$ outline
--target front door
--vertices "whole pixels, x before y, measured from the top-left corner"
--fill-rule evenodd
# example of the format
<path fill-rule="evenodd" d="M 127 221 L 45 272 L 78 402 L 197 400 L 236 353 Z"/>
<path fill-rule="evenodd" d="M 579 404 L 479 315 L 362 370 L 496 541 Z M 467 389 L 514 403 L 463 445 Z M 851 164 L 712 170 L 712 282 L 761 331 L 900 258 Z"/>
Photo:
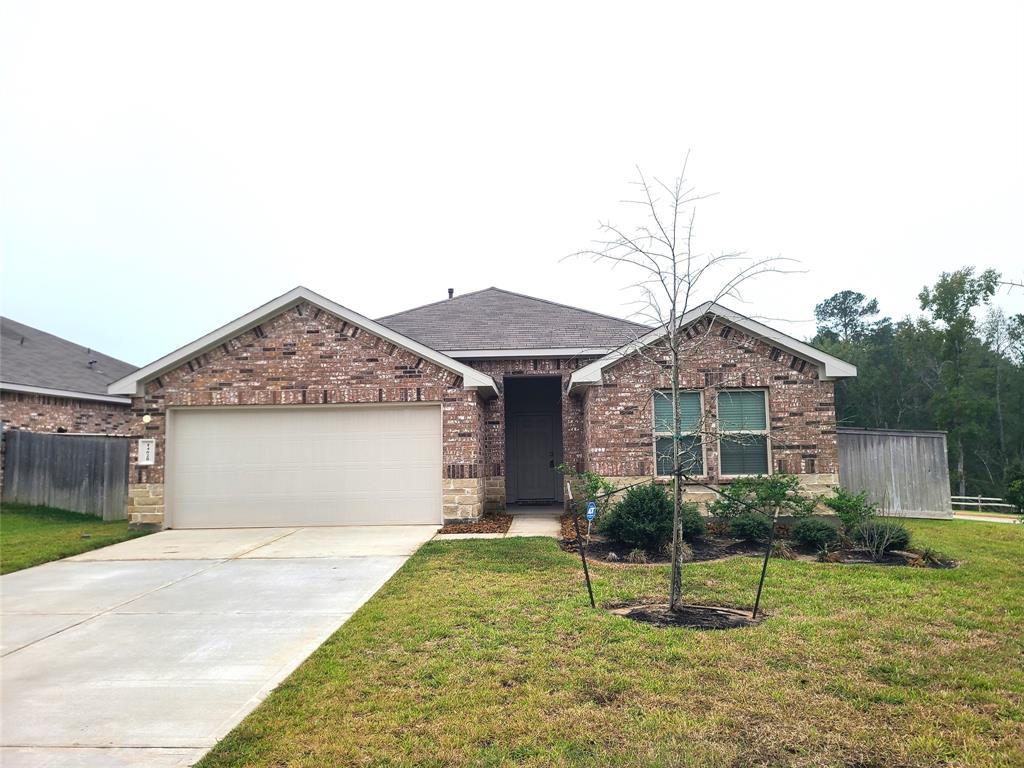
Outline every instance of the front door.
<path fill-rule="evenodd" d="M 556 467 L 557 416 L 553 414 L 516 414 L 513 421 L 514 466 L 516 486 L 516 500 L 521 501 L 553 501 L 558 498 L 559 476 Z"/>

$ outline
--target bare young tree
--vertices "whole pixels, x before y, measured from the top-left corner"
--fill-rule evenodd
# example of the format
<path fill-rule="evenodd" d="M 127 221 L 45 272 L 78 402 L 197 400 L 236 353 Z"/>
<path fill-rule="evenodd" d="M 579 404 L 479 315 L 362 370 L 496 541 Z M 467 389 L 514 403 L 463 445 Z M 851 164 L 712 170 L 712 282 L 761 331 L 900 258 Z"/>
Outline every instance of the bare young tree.
<path fill-rule="evenodd" d="M 738 251 L 705 252 L 697 248 L 695 242 L 697 204 L 713 195 L 701 195 L 686 181 L 688 154 L 682 170 L 671 184 L 655 178 L 650 180 L 637 167 L 636 197 L 623 202 L 642 209 L 642 221 L 630 227 L 622 227 L 607 221 L 600 223 L 601 236 L 589 248 L 570 255 L 591 257 L 595 262 L 608 262 L 615 268 L 623 267 L 638 277 L 629 287 L 638 293 L 636 316 L 651 324 L 657 332 L 634 340 L 634 354 L 647 356 L 652 366 L 664 369 L 664 352 L 669 356 L 672 405 L 673 526 L 669 604 L 673 611 L 679 607 L 682 594 L 683 539 L 681 510 L 684 478 L 689 470 L 684 452 L 679 397 L 684 346 L 693 337 L 682 323 L 689 311 L 704 301 L 718 301 L 727 297 L 742 301 L 741 290 L 746 283 L 763 274 L 788 272 L 784 265 L 792 260 L 776 256 L 755 258 Z M 714 432 L 704 422 L 698 430 L 704 435 Z M 704 326 L 702 335 L 708 337 L 709 328 Z"/>

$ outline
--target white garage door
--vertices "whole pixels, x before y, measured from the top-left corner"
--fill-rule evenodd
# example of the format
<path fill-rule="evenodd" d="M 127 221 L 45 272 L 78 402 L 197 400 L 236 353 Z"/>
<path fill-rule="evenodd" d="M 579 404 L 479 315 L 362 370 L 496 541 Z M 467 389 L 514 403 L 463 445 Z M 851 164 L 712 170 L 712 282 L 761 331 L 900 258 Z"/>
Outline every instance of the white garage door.
<path fill-rule="evenodd" d="M 171 412 L 168 436 L 168 523 L 173 528 L 371 524 L 441 524 L 441 414 L 437 406 L 368 407 L 177 409 Z"/>

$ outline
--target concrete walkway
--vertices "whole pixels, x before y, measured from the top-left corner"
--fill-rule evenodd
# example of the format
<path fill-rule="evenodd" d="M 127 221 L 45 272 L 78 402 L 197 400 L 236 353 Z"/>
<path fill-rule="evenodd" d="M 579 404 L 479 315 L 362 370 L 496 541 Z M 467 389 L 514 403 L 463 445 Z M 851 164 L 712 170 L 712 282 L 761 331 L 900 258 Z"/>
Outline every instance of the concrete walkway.
<path fill-rule="evenodd" d="M 167 531 L 3 576 L 0 582 L 2 617 L 0 673 L 0 763 L 5 767 L 191 766 L 249 712 L 393 575 L 411 554 L 437 531 L 435 526 L 354 526 L 342 528 L 299 528 Z"/>
<path fill-rule="evenodd" d="M 483 533 L 437 534 L 435 539 L 441 541 L 471 539 L 493 539 L 515 537 L 546 537 L 561 538 L 561 525 L 560 520 L 564 511 L 561 506 L 540 506 L 536 507 L 510 507 L 505 511 L 514 517 L 507 533 Z"/>
<path fill-rule="evenodd" d="M 1020 517 L 999 516 L 971 513 L 954 512 L 954 519 L 971 521 L 999 523 L 1020 524 L 1022 521 Z"/>

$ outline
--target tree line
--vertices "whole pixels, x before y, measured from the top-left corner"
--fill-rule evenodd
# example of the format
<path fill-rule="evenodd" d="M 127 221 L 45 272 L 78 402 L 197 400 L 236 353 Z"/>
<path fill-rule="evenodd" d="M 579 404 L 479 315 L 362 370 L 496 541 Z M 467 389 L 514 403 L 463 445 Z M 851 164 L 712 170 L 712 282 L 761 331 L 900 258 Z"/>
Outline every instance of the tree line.
<path fill-rule="evenodd" d="M 847 289 L 836 294 L 816 306 L 817 332 L 812 344 L 859 367 L 857 377 L 836 382 L 837 419 L 840 426 L 946 430 L 952 493 L 1005 497 L 1010 483 L 1024 476 L 1024 314 L 1009 316 L 991 302 L 999 289 L 1019 289 L 1019 284 L 1004 282 L 998 272 L 967 267 L 944 274 L 931 286 L 924 287 L 917 296 L 922 315 L 895 320 L 882 315 L 877 300 Z"/>

